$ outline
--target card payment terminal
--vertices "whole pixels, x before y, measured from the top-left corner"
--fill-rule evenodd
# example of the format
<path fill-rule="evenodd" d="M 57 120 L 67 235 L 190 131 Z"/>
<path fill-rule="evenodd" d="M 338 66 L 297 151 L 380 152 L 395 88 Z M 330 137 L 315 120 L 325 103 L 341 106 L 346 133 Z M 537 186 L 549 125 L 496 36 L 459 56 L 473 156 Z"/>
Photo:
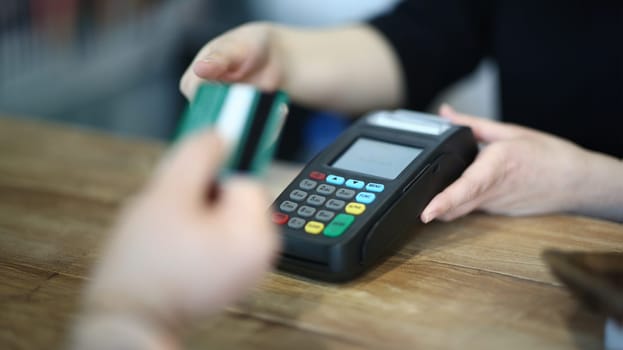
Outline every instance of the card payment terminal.
<path fill-rule="evenodd" d="M 380 260 L 407 238 L 420 221 L 419 215 L 433 197 L 456 179 L 473 160 L 477 152 L 477 145 L 471 130 L 466 127 L 453 125 L 439 117 L 410 111 L 399 110 L 377 112 L 364 117 L 351 126 L 332 144 L 314 158 L 277 198 L 273 204 L 272 220 L 282 228 L 284 244 L 279 269 L 311 278 L 334 282 L 351 280 Z"/>

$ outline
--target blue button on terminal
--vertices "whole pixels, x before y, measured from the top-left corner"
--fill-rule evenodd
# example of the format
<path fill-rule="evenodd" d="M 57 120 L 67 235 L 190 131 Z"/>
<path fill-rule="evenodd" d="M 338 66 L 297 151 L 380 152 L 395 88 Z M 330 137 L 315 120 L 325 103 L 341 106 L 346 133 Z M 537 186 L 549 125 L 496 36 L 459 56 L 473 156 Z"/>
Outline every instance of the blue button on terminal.
<path fill-rule="evenodd" d="M 384 186 L 383 184 L 375 183 L 368 183 L 366 186 L 366 191 L 373 192 L 383 192 L 384 190 Z"/>
<path fill-rule="evenodd" d="M 366 192 L 360 192 L 356 197 L 356 201 L 360 203 L 364 203 L 367 204 L 371 203 L 376 199 L 376 195 L 372 193 Z"/>
<path fill-rule="evenodd" d="M 361 189 L 363 188 L 365 184 L 363 181 L 354 179 L 348 179 L 346 182 L 346 187 L 357 189 Z"/>
<path fill-rule="evenodd" d="M 335 175 L 334 175 L 331 174 L 326 177 L 326 182 L 332 184 L 336 185 L 340 185 L 344 184 L 345 179 L 342 177 Z"/>

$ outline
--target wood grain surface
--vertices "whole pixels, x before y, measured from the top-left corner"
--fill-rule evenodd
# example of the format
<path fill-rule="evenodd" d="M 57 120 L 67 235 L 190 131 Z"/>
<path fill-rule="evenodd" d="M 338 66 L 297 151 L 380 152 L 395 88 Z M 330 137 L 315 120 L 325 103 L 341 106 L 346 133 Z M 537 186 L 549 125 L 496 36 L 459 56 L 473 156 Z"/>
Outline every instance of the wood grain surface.
<path fill-rule="evenodd" d="M 279 273 L 272 273 L 248 298 L 229 308 L 224 313 L 189 330 L 186 344 L 188 348 L 235 349 L 597 349 L 602 347 L 603 319 L 581 306 L 550 274 L 539 255 L 548 247 L 586 251 L 623 251 L 623 225 L 589 218 L 560 215 L 523 218 L 513 218 L 475 214 L 451 223 L 433 223 L 419 229 L 405 247 L 364 276 L 351 283 L 337 285 L 315 282 Z M 0 117 L 0 349 L 50 349 L 62 347 L 77 312 L 81 290 L 108 234 L 108 229 L 123 201 L 139 189 L 166 146 L 160 142 L 115 137 L 72 127 Z M 274 196 L 296 174 L 297 168 L 278 164 L 273 167 L 267 184 Z"/>

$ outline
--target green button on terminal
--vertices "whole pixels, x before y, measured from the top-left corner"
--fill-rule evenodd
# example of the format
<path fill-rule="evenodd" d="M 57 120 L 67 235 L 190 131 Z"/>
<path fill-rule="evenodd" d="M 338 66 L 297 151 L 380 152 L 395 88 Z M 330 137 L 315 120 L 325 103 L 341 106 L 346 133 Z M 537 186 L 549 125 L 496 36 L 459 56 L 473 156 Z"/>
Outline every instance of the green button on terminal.
<path fill-rule="evenodd" d="M 323 233 L 325 236 L 332 237 L 337 237 L 343 234 L 350 226 L 354 222 L 355 218 L 353 215 L 343 214 L 338 214 L 333 221 L 331 221 L 325 229 Z"/>

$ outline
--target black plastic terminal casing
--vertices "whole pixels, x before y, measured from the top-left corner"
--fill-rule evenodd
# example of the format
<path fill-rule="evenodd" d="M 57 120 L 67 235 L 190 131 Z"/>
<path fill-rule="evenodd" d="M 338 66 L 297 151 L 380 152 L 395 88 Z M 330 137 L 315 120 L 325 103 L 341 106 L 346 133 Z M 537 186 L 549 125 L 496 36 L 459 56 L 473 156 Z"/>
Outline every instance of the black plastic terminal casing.
<path fill-rule="evenodd" d="M 281 270 L 311 278 L 331 282 L 343 282 L 353 279 L 395 250 L 415 232 L 415 228 L 420 224 L 420 214 L 433 197 L 458 178 L 475 157 L 478 151 L 477 144 L 470 129 L 462 126 L 451 125 L 439 135 L 382 127 L 371 124 L 365 116 L 350 127 L 332 144 L 314 158 L 275 200 L 273 207 L 278 208 L 280 203 L 287 200 L 290 192 L 298 187 L 301 180 L 309 178 L 309 174 L 314 171 L 362 180 L 368 183 L 383 183 L 385 188 L 370 208 L 357 218 L 344 234 L 335 238 L 319 235 L 313 235 L 282 225 L 283 241 L 283 250 L 278 266 Z M 423 151 L 393 180 L 335 168 L 329 166 L 359 138 L 364 138 L 419 148 Z"/>

